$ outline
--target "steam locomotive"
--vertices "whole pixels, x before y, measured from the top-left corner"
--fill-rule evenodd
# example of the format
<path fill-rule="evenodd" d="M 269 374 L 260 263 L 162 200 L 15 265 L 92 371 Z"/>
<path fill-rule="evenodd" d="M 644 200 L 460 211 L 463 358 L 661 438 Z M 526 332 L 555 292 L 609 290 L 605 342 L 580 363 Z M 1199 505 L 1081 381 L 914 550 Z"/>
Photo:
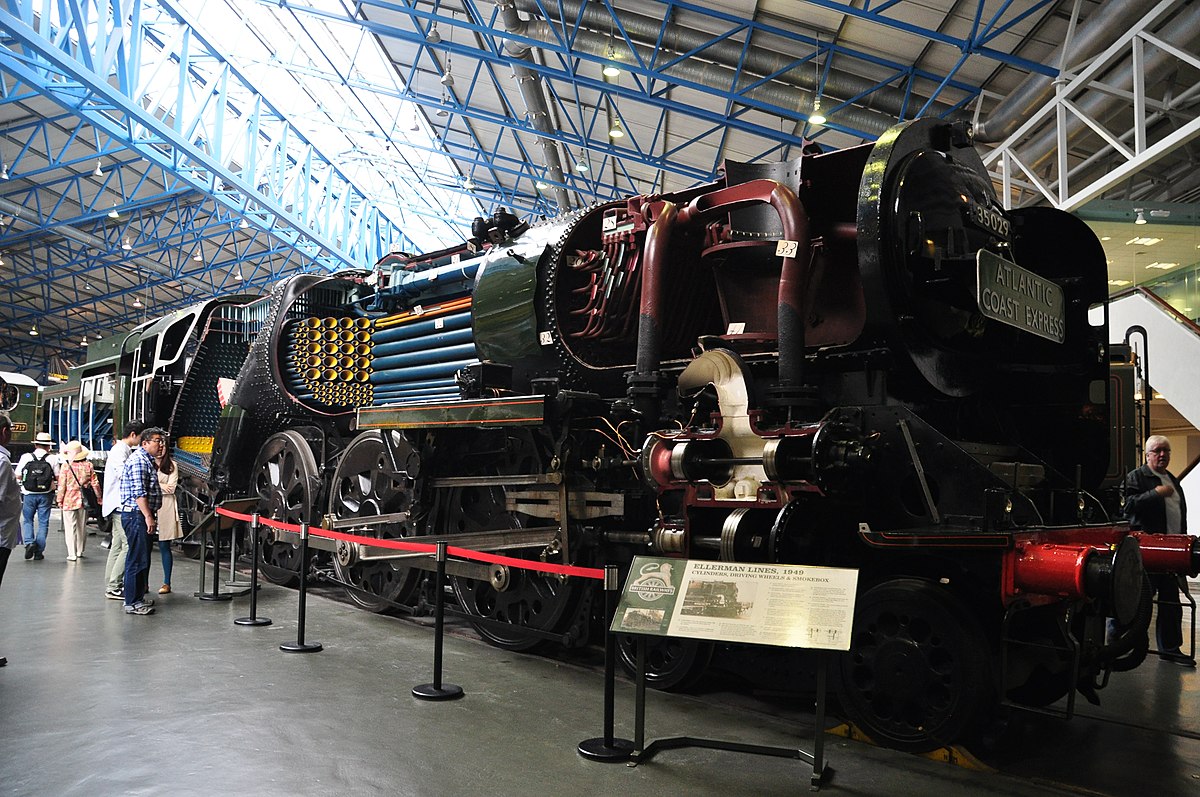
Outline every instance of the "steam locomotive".
<path fill-rule="evenodd" d="M 142 327 L 108 352 L 127 412 L 169 425 L 193 522 L 224 500 L 251 499 L 263 515 L 378 538 L 436 541 L 561 564 L 626 564 L 636 554 L 848 567 L 859 570 L 854 642 L 837 666 L 837 693 L 845 713 L 879 743 L 925 750 L 967 736 L 1001 702 L 1045 707 L 1079 691 L 1091 699 L 1113 671 L 1133 667 L 1145 656 L 1150 604 L 1145 572 L 1197 573 L 1200 547 L 1195 538 L 1136 535 L 1112 517 L 1100 495 L 1121 472 L 1108 467 L 1113 424 L 1107 328 L 1088 323 L 1088 310 L 1107 301 L 1106 264 L 1101 245 L 1081 221 L 1052 209 L 1003 210 L 965 126 L 923 119 L 896 127 L 874 144 L 768 164 L 726 164 L 722 180 L 686 191 L 610 202 L 531 227 L 505 212 L 476 221 L 467 245 L 419 257 L 394 255 L 363 271 L 289 277 L 264 296 L 214 300 Z M 501 566 L 451 562 L 453 593 L 486 641 L 525 650 L 551 636 L 581 645 L 596 634 L 596 598 L 588 584 Z M 325 562 L 359 605 L 376 612 L 421 600 L 426 562 L 384 548 L 330 541 Z M 681 687 L 705 668 L 713 647 L 693 640 L 664 640 L 651 651 L 651 682 Z M 278 582 L 299 573 L 295 540 L 263 530 L 263 569 Z"/>

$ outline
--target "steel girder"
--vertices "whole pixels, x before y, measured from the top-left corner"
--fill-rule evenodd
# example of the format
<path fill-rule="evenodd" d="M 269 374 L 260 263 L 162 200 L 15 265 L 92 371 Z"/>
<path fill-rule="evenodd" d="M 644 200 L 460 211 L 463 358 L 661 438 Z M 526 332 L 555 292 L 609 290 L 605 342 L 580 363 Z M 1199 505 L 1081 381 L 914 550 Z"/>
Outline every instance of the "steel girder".
<path fill-rule="evenodd" d="M 1200 70 L 1200 57 L 1171 42 L 1173 38 L 1186 40 L 1200 24 L 1200 10 L 1181 0 L 1161 0 L 1130 30 L 1058 88 L 1056 96 L 1028 118 L 1010 137 L 985 156 L 984 161 L 1003 188 L 1003 198 L 1008 207 L 1045 202 L 1064 210 L 1076 210 L 1200 135 L 1200 121 L 1191 110 L 1200 96 L 1200 84 L 1182 87 L 1156 76 L 1175 73 L 1181 65 Z M 1101 141 L 1081 157 L 1075 149 L 1076 142 L 1085 137 Z M 1124 162 L 1115 168 L 1110 164 L 1114 155 Z M 1147 61 L 1147 47 L 1153 48 L 1153 59 Z"/>
<path fill-rule="evenodd" d="M 585 20 L 584 6 L 567 1 L 520 0 L 520 8 L 545 16 L 552 34 L 539 38 L 503 31 L 496 5 L 470 0 L 430 7 L 411 0 L 361 0 L 352 21 L 386 41 L 416 50 L 400 67 L 405 76 L 402 98 L 427 111 L 498 126 L 523 138 L 531 135 L 552 140 L 577 160 L 602 159 L 620 176 L 634 163 L 656 175 L 671 174 L 689 183 L 712 180 L 722 159 L 724 138 L 735 130 L 757 139 L 760 158 L 773 157 L 782 150 L 837 131 L 855 140 L 873 140 L 882 128 L 868 130 L 838 121 L 840 110 L 871 102 L 883 90 L 912 99 L 914 83 L 935 84 L 934 95 L 899 105 L 897 114 L 881 121 L 881 125 L 921 113 L 956 114 L 980 96 L 979 86 L 956 78 L 956 71 L 970 55 L 1045 73 L 1055 69 L 992 49 L 994 38 L 1053 4 L 1045 1 L 1018 8 L 1008 1 L 985 16 L 980 1 L 970 38 L 956 38 L 901 21 L 891 2 L 863 11 L 844 4 L 823 2 L 811 5 L 840 11 L 885 27 L 924 36 L 959 49 L 964 55 L 955 71 L 944 76 L 798 33 L 793 29 L 748 19 L 677 0 L 660 0 L 649 12 L 661 22 L 658 34 L 634 39 L 610 0 L 587 5 L 587 13 L 606 14 L 616 57 L 629 78 L 622 85 L 599 78 L 599 68 L 615 57 L 584 46 L 586 37 L 595 36 L 596 24 Z M 807 108 L 774 101 L 767 88 L 812 69 L 814 56 L 824 62 L 823 81 L 831 62 L 869 65 L 878 76 L 856 92 L 834 101 L 826 129 L 806 128 Z M 482 108 L 472 100 L 485 90 L 505 97 L 495 73 L 514 63 L 503 47 L 506 42 L 537 48 L 545 57 L 526 65 L 541 79 L 560 126 L 550 132 L 535 129 L 521 111 L 502 98 L 500 108 Z M 650 190 L 659 180 L 631 177 L 628 185 L 597 186 L 594 167 L 585 174 L 567 173 L 560 184 L 548 179 L 543 165 L 536 160 L 514 190 L 518 206 L 545 207 L 544 197 L 529 182 L 540 181 L 550 189 L 563 188 L 585 201 Z M 705 84 L 678 73 L 680 65 L 730 42 L 740 42 L 740 58 L 726 70 L 731 79 L 723 86 Z M 725 28 L 680 54 L 662 48 L 680 11 L 701 15 Z M 418 73 L 423 68 L 442 75 L 444 57 L 477 65 L 464 96 L 421 88 Z M 757 73 L 748 67 L 752 38 L 760 35 L 791 43 L 792 51 L 804 54 L 781 61 L 771 72 Z M 643 138 L 623 109 L 628 102 L 653 111 L 659 120 Z M 670 93 L 681 88 L 705 93 L 726 106 L 706 108 L 673 99 Z M 669 115 L 689 121 L 689 133 L 667 147 L 660 133 Z M 337 13 L 282 0 L 292 13 L 331 20 Z M 626 134 L 619 144 L 608 138 L 607 109 L 621 122 Z M 700 169 L 689 151 L 699 146 L 716 151 Z M 425 36 L 434 22 L 440 26 L 441 38 L 431 43 Z M 780 118 L 799 123 L 797 131 L 780 130 Z M 445 31 L 460 31 L 458 42 Z M 598 94 L 604 102 L 588 101 Z"/>

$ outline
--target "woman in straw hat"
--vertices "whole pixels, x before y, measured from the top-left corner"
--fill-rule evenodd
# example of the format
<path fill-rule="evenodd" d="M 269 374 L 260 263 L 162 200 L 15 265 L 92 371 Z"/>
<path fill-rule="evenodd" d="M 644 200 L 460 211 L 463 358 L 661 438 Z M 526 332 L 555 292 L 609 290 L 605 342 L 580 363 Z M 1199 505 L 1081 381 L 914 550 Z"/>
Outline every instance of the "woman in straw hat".
<path fill-rule="evenodd" d="M 68 561 L 75 561 L 83 556 L 86 540 L 86 529 L 88 506 L 83 496 L 83 488 L 90 487 L 93 491 L 93 497 L 100 495 L 101 486 L 94 469 L 88 458 L 90 451 L 77 440 L 70 440 L 63 450 L 64 465 L 60 473 L 57 489 L 57 501 L 61 508 Z"/>

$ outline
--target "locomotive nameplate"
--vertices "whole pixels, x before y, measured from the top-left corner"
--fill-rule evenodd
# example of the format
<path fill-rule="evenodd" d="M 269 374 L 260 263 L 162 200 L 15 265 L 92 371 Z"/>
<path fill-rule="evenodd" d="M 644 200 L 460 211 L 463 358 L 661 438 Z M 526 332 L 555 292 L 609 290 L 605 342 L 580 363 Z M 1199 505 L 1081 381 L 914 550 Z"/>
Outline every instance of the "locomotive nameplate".
<path fill-rule="evenodd" d="M 987 250 L 977 252 L 977 302 L 981 313 L 986 317 L 1061 344 L 1065 336 L 1064 301 L 1062 289 L 1055 283 L 1039 276 Z"/>

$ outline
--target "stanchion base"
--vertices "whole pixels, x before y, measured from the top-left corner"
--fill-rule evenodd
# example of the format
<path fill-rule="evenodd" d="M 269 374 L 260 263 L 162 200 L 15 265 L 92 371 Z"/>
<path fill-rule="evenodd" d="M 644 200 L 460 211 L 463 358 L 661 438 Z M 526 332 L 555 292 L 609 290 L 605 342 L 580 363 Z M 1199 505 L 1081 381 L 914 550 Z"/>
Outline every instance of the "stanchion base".
<path fill-rule="evenodd" d="M 319 643 L 297 643 L 286 643 L 279 646 L 280 650 L 285 652 L 304 653 L 317 652 L 322 650 L 323 646 Z"/>
<path fill-rule="evenodd" d="M 415 698 L 434 701 L 458 699 L 464 695 L 463 689 L 460 686 L 452 684 L 444 684 L 440 687 L 437 687 L 433 684 L 424 684 L 412 688 L 412 694 Z"/>
<path fill-rule="evenodd" d="M 580 742 L 577 749 L 579 754 L 588 759 L 604 762 L 621 762 L 630 760 L 634 747 L 633 740 L 614 738 L 611 745 L 606 744 L 605 737 L 597 737 Z"/>
<path fill-rule="evenodd" d="M 225 601 L 232 600 L 233 596 L 231 593 L 207 593 L 201 592 L 194 595 L 202 601 Z"/>
<path fill-rule="evenodd" d="M 272 624 L 272 620 L 268 618 L 253 617 L 244 617 L 240 618 L 236 618 L 233 622 L 236 624 L 246 626 L 264 626 Z"/>

